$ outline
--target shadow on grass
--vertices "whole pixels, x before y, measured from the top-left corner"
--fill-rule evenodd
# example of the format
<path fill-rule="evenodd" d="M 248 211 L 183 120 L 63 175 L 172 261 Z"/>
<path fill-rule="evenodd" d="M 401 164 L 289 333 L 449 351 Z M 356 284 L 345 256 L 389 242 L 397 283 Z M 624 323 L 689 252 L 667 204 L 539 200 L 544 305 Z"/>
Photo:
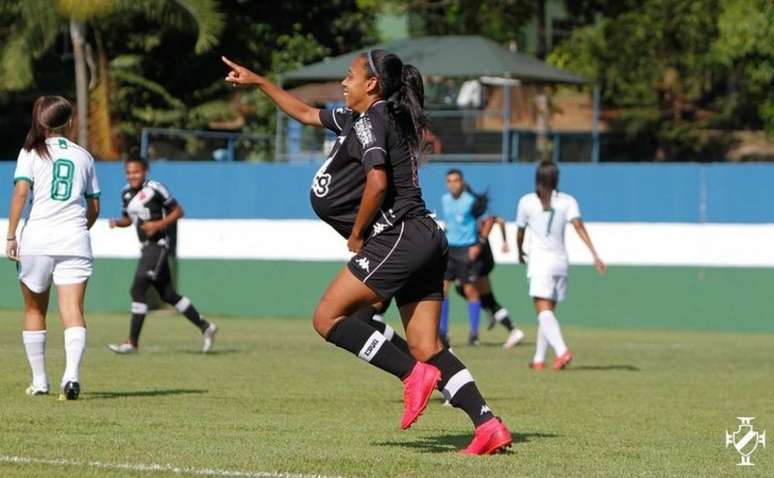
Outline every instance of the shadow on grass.
<path fill-rule="evenodd" d="M 487 341 L 481 341 L 478 346 L 472 346 L 465 344 L 460 344 L 459 347 L 472 348 L 503 348 L 503 344 L 506 338 L 501 341 L 497 342 Z M 520 348 L 524 346 L 531 346 L 535 344 L 533 342 L 525 341 L 520 341 L 514 348 Z M 454 347 L 454 344 L 451 345 Z"/>
<path fill-rule="evenodd" d="M 379 442 L 370 444 L 377 446 L 398 447 L 415 449 L 423 452 L 438 453 L 445 453 L 456 452 L 466 447 L 470 442 L 472 438 L 472 433 L 464 434 L 448 434 L 429 436 L 424 436 L 417 440 Z M 553 438 L 560 436 L 552 433 L 512 433 L 514 444 L 527 443 L 536 439 Z M 511 454 L 510 450 L 506 450 L 503 454 Z"/>
<path fill-rule="evenodd" d="M 240 354 L 246 353 L 247 351 L 243 349 L 216 349 L 206 353 L 199 350 L 180 350 L 176 352 L 178 353 L 190 355 L 205 355 L 209 356 Z"/>
<path fill-rule="evenodd" d="M 571 371 L 617 371 L 615 370 L 638 372 L 642 370 L 640 368 L 632 365 L 600 365 L 596 366 L 592 365 L 588 365 L 584 366 L 571 366 L 563 370 L 566 372 Z"/>
<path fill-rule="evenodd" d="M 111 399 L 127 397 L 150 397 L 174 395 L 195 394 L 202 394 L 210 392 L 204 389 L 168 389 L 166 390 L 148 390 L 126 391 L 97 391 L 84 394 L 85 398 L 96 399 Z"/>

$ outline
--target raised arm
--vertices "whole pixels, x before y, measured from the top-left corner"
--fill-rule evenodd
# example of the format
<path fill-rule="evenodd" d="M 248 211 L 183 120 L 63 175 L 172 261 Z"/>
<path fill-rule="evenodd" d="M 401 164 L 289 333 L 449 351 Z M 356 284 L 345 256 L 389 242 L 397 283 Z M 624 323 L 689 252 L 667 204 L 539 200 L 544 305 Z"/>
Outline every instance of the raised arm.
<path fill-rule="evenodd" d="M 320 110 L 310 106 L 265 78 L 240 65 L 235 63 L 223 56 L 222 61 L 231 69 L 225 79 L 229 83 L 235 86 L 256 86 L 273 101 L 281 110 L 294 119 L 306 125 L 315 126 L 319 127 L 323 126 L 319 118 Z"/>
<path fill-rule="evenodd" d="M 584 242 L 593 256 L 595 269 L 601 274 L 605 272 L 607 268 L 606 264 L 601 260 L 596 251 L 582 220 L 578 218 L 571 221 L 571 222 L 582 241 Z"/>
<path fill-rule="evenodd" d="M 14 189 L 11 200 L 8 223 L 6 249 L 6 255 L 10 260 L 18 261 L 18 242 L 16 237 L 16 233 L 23 209 L 28 197 L 30 190 L 30 183 L 26 180 L 17 180 Z"/>

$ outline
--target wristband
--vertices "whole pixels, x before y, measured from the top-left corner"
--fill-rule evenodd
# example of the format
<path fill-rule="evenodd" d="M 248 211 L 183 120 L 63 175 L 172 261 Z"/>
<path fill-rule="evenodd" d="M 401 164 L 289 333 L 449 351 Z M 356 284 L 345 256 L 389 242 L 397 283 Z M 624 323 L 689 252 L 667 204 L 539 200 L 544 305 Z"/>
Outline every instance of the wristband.
<path fill-rule="evenodd" d="M 18 238 L 14 237 L 12 238 L 7 238 L 7 241 L 14 241 Z"/>

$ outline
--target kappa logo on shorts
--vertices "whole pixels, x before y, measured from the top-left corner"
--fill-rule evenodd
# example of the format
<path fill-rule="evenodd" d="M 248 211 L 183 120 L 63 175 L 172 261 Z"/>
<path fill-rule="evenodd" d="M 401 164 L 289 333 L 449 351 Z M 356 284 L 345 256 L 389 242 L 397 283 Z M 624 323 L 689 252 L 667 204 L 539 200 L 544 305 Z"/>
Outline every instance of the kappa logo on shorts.
<path fill-rule="evenodd" d="M 370 263 L 368 259 L 366 258 L 360 258 L 355 261 L 358 265 L 361 268 L 366 271 L 370 273 Z"/>
<path fill-rule="evenodd" d="M 358 138 L 362 146 L 366 147 L 374 143 L 375 143 L 375 138 L 372 125 L 368 117 L 364 115 L 364 116 L 359 119 L 354 125 L 355 130 Z"/>
<path fill-rule="evenodd" d="M 388 225 L 376 222 L 373 226 L 373 231 L 372 236 L 375 236 L 381 233 L 385 230 L 387 229 Z"/>
<path fill-rule="evenodd" d="M 480 415 L 484 415 L 486 413 L 491 413 L 491 409 L 485 404 L 483 406 L 482 404 Z"/>

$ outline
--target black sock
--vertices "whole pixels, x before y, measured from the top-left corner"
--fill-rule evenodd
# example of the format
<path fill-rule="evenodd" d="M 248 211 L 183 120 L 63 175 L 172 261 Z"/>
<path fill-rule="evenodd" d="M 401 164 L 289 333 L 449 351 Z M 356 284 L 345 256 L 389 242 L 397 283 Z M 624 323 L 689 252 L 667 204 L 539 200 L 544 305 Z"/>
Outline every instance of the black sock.
<path fill-rule="evenodd" d="M 392 327 L 385 323 L 373 319 L 373 315 L 377 312 L 375 308 L 371 306 L 367 306 L 352 314 L 351 317 L 361 320 L 383 334 L 387 340 L 394 344 L 397 348 L 406 353 L 410 354 L 407 342 L 402 337 L 398 335 Z"/>
<path fill-rule="evenodd" d="M 183 297 L 175 304 L 175 308 L 187 318 L 192 323 L 203 332 L 209 327 L 209 323 L 201 317 L 197 310 L 187 297 Z"/>
<path fill-rule="evenodd" d="M 452 406 L 462 409 L 470 417 L 475 427 L 494 417 L 478 389 L 471 375 L 462 362 L 446 349 L 431 358 L 428 363 L 437 367 L 441 372 L 441 378 L 438 387 Z"/>
<path fill-rule="evenodd" d="M 131 343 L 135 346 L 137 346 L 139 342 L 139 338 L 146 314 L 136 313 L 131 313 L 130 334 L 129 338 Z"/>
<path fill-rule="evenodd" d="M 483 308 L 489 312 L 493 317 L 499 310 L 504 310 L 502 306 L 498 303 L 494 296 L 495 295 L 491 292 L 480 296 L 480 300 Z M 498 319 L 495 317 L 498 323 L 502 324 L 506 329 L 510 331 L 514 329 L 514 327 L 509 317 L 506 315 L 504 318 Z"/>
<path fill-rule="evenodd" d="M 400 350 L 381 333 L 357 317 L 351 316 L 338 321 L 329 332 L 326 340 L 350 352 L 373 365 L 393 375 L 402 380 L 410 373 L 416 363 L 415 359 L 410 355 Z"/>

